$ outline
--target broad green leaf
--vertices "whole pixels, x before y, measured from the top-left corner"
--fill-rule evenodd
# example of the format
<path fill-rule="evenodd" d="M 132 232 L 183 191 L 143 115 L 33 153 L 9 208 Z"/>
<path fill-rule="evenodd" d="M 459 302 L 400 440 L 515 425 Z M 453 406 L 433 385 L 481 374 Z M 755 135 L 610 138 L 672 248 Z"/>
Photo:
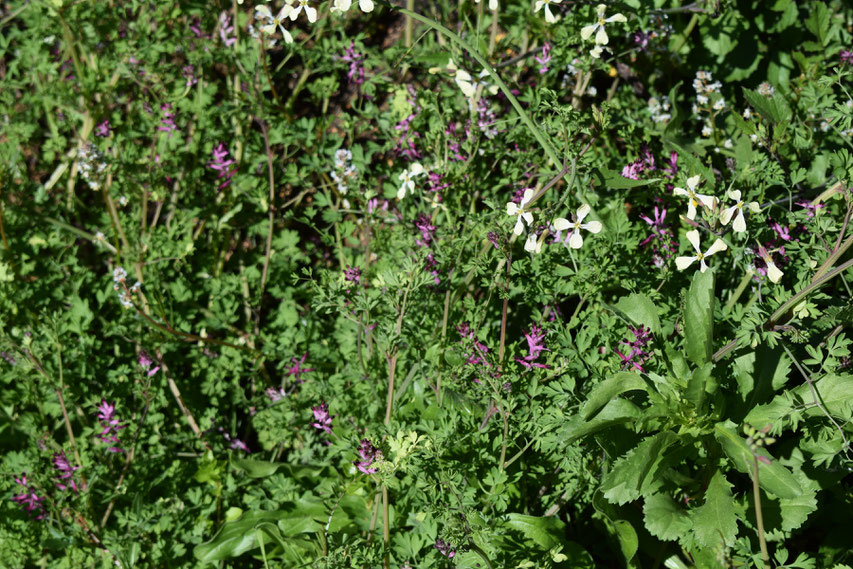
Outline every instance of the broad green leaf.
<path fill-rule="evenodd" d="M 255 528 L 260 524 L 267 522 L 274 523 L 282 516 L 283 512 L 279 511 L 253 511 L 245 514 L 238 520 L 224 524 L 220 531 L 208 542 L 197 545 L 193 552 L 196 558 L 202 563 L 211 563 L 238 556 L 257 547 Z"/>
<path fill-rule="evenodd" d="M 623 504 L 637 499 L 641 496 L 650 494 L 657 490 L 660 484 L 660 475 L 659 468 L 668 447 L 678 441 L 678 436 L 670 431 L 663 431 L 644 440 L 615 463 L 612 469 L 602 481 L 601 489 L 606 499 L 614 503 Z"/>
<path fill-rule="evenodd" d="M 701 546 L 708 548 L 715 548 L 721 546 L 720 539 L 728 546 L 733 545 L 737 532 L 737 518 L 731 489 L 732 485 L 728 482 L 722 472 L 717 471 L 712 478 L 705 492 L 703 505 L 691 511 L 690 517 L 693 524 L 695 539 Z"/>
<path fill-rule="evenodd" d="M 651 300 L 647 296 L 635 293 L 621 299 L 612 307 L 619 316 L 639 326 L 642 325 L 650 329 L 653 334 L 659 339 L 661 335 L 661 327 L 657 308 Z"/>
<path fill-rule="evenodd" d="M 250 478 L 262 478 L 270 476 L 276 472 L 280 468 L 286 465 L 282 463 L 274 463 L 252 459 L 236 459 L 231 461 L 232 466 L 238 469 L 245 471 Z"/>
<path fill-rule="evenodd" d="M 758 455 L 766 457 L 770 460 L 770 464 L 759 463 L 759 486 L 766 491 L 781 498 L 795 498 L 802 494 L 802 489 L 791 472 L 777 461 L 762 447 L 757 450 Z M 725 453 L 731 460 L 737 470 L 751 477 L 753 472 L 753 454 L 745 439 L 739 436 L 735 430 L 736 426 L 730 421 L 715 424 L 715 437 L 721 445 Z"/>
<path fill-rule="evenodd" d="M 688 400 L 692 402 L 697 409 L 702 407 L 705 398 L 705 394 L 713 392 L 711 388 L 716 386 L 713 381 L 712 372 L 714 367 L 712 362 L 707 362 L 706 364 L 694 370 L 690 379 L 688 385 L 685 395 Z"/>
<path fill-rule="evenodd" d="M 714 277 L 713 271 L 696 271 L 687 294 L 684 310 L 685 349 L 688 359 L 698 366 L 702 366 L 711 359 L 713 348 Z"/>
<path fill-rule="evenodd" d="M 616 520 L 613 524 L 620 545 L 620 549 L 622 553 L 626 563 L 630 563 L 638 551 L 639 541 L 636 531 L 630 523 L 626 520 Z"/>
<path fill-rule="evenodd" d="M 567 424 L 562 433 L 562 438 L 566 443 L 596 432 L 614 425 L 634 421 L 640 418 L 642 411 L 635 404 L 620 398 L 616 398 L 607 403 L 596 416 L 589 421 L 584 421 L 580 415 L 575 415 Z"/>
<path fill-rule="evenodd" d="M 830 374 L 817 381 L 813 381 L 814 388 L 821 403 L 832 416 L 849 421 L 853 418 L 853 375 L 846 374 L 842 375 Z M 805 414 L 816 416 L 824 416 L 823 412 L 814 402 L 814 397 L 808 383 L 803 383 L 794 390 L 795 396 L 807 406 L 812 406 Z"/>
<path fill-rule="evenodd" d="M 645 498 L 643 509 L 645 526 L 652 535 L 661 539 L 671 541 L 678 540 L 692 528 L 692 522 L 687 512 L 682 508 L 669 496 L 665 494 L 655 494 Z"/>
<path fill-rule="evenodd" d="M 753 90 L 743 88 L 744 97 L 749 104 L 764 117 L 769 120 L 778 123 L 789 120 L 792 116 L 790 107 L 782 96 L 777 94 L 772 97 L 766 97 Z"/>
<path fill-rule="evenodd" d="M 539 517 L 526 515 L 518 513 L 510 513 L 505 515 L 504 522 L 507 527 L 520 531 L 529 539 L 544 549 L 549 549 L 563 543 L 564 528 L 565 524 L 559 519 L 555 517 Z"/>
<path fill-rule="evenodd" d="M 618 372 L 603 381 L 594 387 L 588 396 L 580 414 L 581 418 L 585 420 L 589 420 L 601 409 L 616 396 L 629 391 L 640 390 L 647 390 L 647 386 L 645 382 L 638 374 L 631 372 Z"/>

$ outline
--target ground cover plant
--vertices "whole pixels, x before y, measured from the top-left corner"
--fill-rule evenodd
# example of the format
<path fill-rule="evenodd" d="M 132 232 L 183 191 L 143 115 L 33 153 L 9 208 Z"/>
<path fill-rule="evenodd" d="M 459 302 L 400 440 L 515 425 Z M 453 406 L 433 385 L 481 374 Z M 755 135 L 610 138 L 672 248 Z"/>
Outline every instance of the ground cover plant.
<path fill-rule="evenodd" d="M 0 564 L 9 567 L 715 568 L 743 567 L 850 568 L 851 554 L 853 374 L 850 354 L 853 134 L 853 10 L 840 1 L 630 0 L 602 3 L 568 0 L 282 0 L 272 1 L 11 0 L 0 3 L 0 428 Z"/>

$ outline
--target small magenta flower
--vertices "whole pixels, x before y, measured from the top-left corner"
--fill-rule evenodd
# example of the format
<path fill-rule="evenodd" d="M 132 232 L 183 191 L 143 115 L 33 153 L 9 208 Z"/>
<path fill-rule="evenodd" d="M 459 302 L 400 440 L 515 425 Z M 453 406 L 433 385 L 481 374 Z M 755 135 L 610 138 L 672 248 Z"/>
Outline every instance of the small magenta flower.
<path fill-rule="evenodd" d="M 688 240 L 692 245 L 696 252 L 695 256 L 680 256 L 675 259 L 676 265 L 679 270 L 684 270 L 689 267 L 692 263 L 698 260 L 700 264 L 700 272 L 704 272 L 708 269 L 705 259 L 717 252 L 727 250 L 727 245 L 722 240 L 718 238 L 705 253 L 702 253 L 700 247 L 700 235 L 698 230 L 687 231 L 686 236 Z"/>
<path fill-rule="evenodd" d="M 107 137 L 110 135 L 111 129 L 109 120 L 105 120 L 96 126 L 95 131 L 95 135 L 102 137 Z"/>
<path fill-rule="evenodd" d="M 119 430 L 123 429 L 127 426 L 122 424 L 115 416 L 115 405 L 102 400 L 101 404 L 98 407 L 98 412 L 97 417 L 103 430 L 98 437 L 101 441 L 111 445 L 108 449 L 109 452 L 118 453 L 126 452 L 123 449 L 117 446 L 120 442 L 117 435 Z"/>
<path fill-rule="evenodd" d="M 286 397 L 286 393 L 284 388 L 277 389 L 270 387 L 265 390 L 265 393 L 272 402 L 276 402 Z"/>
<path fill-rule="evenodd" d="M 456 554 L 456 550 L 452 546 L 441 539 L 436 539 L 434 547 L 443 555 L 449 559 L 452 559 Z"/>
<path fill-rule="evenodd" d="M 81 467 L 79 466 L 72 466 L 65 455 L 64 451 L 59 452 L 54 454 L 53 459 L 54 467 L 59 473 L 58 477 L 55 482 L 58 489 L 63 490 L 70 488 L 76 493 L 78 492 L 76 484 L 73 478 L 73 473 Z M 61 482 L 66 480 L 69 482 Z"/>
<path fill-rule="evenodd" d="M 341 56 L 337 59 L 349 63 L 349 69 L 347 75 L 349 81 L 357 86 L 365 82 L 365 75 L 363 63 L 365 56 L 355 51 L 354 41 L 350 45 L 346 50 L 343 56 Z"/>
<path fill-rule="evenodd" d="M 634 336 L 634 341 L 623 340 L 619 343 L 629 347 L 630 349 L 626 356 L 614 348 L 614 352 L 619 355 L 622 361 L 622 369 L 625 370 L 632 367 L 641 372 L 646 373 L 642 366 L 649 358 L 653 355 L 645 349 L 648 343 L 654 338 L 649 328 L 642 325 L 638 328 L 629 325 L 629 330 Z"/>
<path fill-rule="evenodd" d="M 370 468 L 374 460 L 382 458 L 382 453 L 372 445 L 372 443 L 367 439 L 362 439 L 357 450 L 362 460 L 355 460 L 353 463 L 363 474 L 372 474 L 377 472 L 377 468 Z"/>
<path fill-rule="evenodd" d="M 229 151 L 221 141 L 218 146 L 212 149 L 213 160 L 207 164 L 207 167 L 218 172 L 219 172 L 218 179 L 225 178 L 225 181 L 217 189 L 222 189 L 229 185 L 237 169 L 235 165 L 235 161 L 229 158 Z"/>
<path fill-rule="evenodd" d="M 19 494 L 13 495 L 11 499 L 15 502 L 35 520 L 40 520 L 44 518 L 43 498 L 38 496 L 29 484 L 25 472 L 19 477 L 14 478 L 15 483 L 21 486 L 24 490 Z"/>
<path fill-rule="evenodd" d="M 853 51 L 845 49 L 840 52 L 840 60 L 842 64 L 849 65 L 853 64 Z"/>
<path fill-rule="evenodd" d="M 546 73 L 549 69 L 547 66 L 551 59 L 550 53 L 551 49 L 551 44 L 548 42 L 544 42 L 542 49 L 541 56 L 537 56 L 533 59 L 541 66 L 539 70 L 540 75 Z"/>
<path fill-rule="evenodd" d="M 154 364 L 154 360 L 144 351 L 140 351 L 138 357 L 138 364 L 146 371 L 148 378 L 154 375 L 159 371 L 160 367 L 159 365 L 152 368 L 151 366 Z"/>
<path fill-rule="evenodd" d="M 332 434 L 332 421 L 334 416 L 329 415 L 329 411 L 328 406 L 325 402 L 321 402 L 320 406 L 311 408 L 315 421 L 312 426 L 329 434 Z"/>
<path fill-rule="evenodd" d="M 230 47 L 236 43 L 236 38 L 228 36 L 234 31 L 234 27 L 231 24 L 231 18 L 226 11 L 222 11 L 219 17 L 220 26 L 219 28 L 220 38 L 226 47 Z"/>
<path fill-rule="evenodd" d="M 482 357 L 489 352 L 489 348 L 478 340 L 475 333 L 467 322 L 463 322 L 456 327 L 457 331 L 461 336 L 460 343 L 465 344 L 467 339 L 475 350 L 466 357 L 466 365 L 471 365 L 482 364 L 488 367 L 491 365 Z"/>
<path fill-rule="evenodd" d="M 425 214 L 420 214 L 416 220 L 415 223 L 416 228 L 421 232 L 421 239 L 416 239 L 416 244 L 419 246 L 429 246 L 433 239 L 433 235 L 436 227 L 431 224 L 431 218 Z"/>
<path fill-rule="evenodd" d="M 551 367 L 547 365 L 535 362 L 543 351 L 551 351 L 544 346 L 544 341 L 547 331 L 543 331 L 539 326 L 532 325 L 529 332 L 524 335 L 528 345 L 528 355 L 523 358 L 516 357 L 515 361 L 520 364 L 529 369 L 534 367 L 548 369 Z"/>
<path fill-rule="evenodd" d="M 344 276 L 346 281 L 353 282 L 359 285 L 360 281 L 361 272 L 358 267 L 349 267 L 344 271 Z"/>
<path fill-rule="evenodd" d="M 301 366 L 307 358 L 308 352 L 304 352 L 301 358 L 292 357 L 291 360 L 292 365 L 288 368 L 285 369 L 285 373 L 289 376 L 294 377 L 297 383 L 303 383 L 305 380 L 301 378 L 301 375 L 308 372 L 314 371 L 314 368 L 302 368 Z"/>
<path fill-rule="evenodd" d="M 161 119 L 161 124 L 158 128 L 159 131 L 168 133 L 170 139 L 174 131 L 175 133 L 178 129 L 174 121 L 176 115 L 172 112 L 172 108 L 171 104 L 165 103 L 161 105 L 160 109 L 164 116 Z"/>

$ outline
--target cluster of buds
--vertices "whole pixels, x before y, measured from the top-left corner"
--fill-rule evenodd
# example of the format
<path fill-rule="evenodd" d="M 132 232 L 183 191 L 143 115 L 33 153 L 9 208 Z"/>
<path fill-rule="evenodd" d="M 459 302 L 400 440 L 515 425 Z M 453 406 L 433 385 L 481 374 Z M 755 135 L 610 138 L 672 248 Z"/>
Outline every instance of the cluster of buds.
<path fill-rule="evenodd" d="M 756 459 L 761 462 L 768 465 L 770 464 L 770 459 L 764 456 L 757 455 L 759 449 L 770 445 L 776 442 L 776 438 L 767 436 L 772 426 L 768 424 L 760 430 L 756 429 L 749 424 L 745 424 L 743 428 L 744 432 L 747 436 L 746 442 Z"/>
<path fill-rule="evenodd" d="M 140 290 L 141 285 L 138 281 L 128 288 L 126 281 L 127 273 L 122 267 L 116 267 L 113 272 L 114 290 L 117 291 L 118 296 L 121 303 L 125 308 L 130 308 L 134 306 L 133 299 L 134 295 Z"/>
<path fill-rule="evenodd" d="M 451 560 L 456 554 L 455 548 L 448 543 L 441 539 L 437 539 L 434 546 L 441 554 Z"/>

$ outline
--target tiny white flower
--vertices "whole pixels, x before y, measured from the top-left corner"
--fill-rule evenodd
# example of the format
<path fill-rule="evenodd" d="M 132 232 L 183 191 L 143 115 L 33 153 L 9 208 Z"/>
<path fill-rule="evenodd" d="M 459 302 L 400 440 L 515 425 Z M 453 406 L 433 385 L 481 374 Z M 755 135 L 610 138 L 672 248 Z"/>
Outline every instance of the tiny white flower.
<path fill-rule="evenodd" d="M 701 132 L 704 137 L 709 137 L 711 136 L 713 132 L 711 127 L 710 126 L 706 124 L 703 128 Z"/>
<path fill-rule="evenodd" d="M 300 12 L 304 10 L 310 23 L 316 22 L 317 18 L 317 10 L 309 5 L 309 0 L 297 0 L 297 6 L 291 9 L 289 16 L 292 21 L 296 20 Z"/>
<path fill-rule="evenodd" d="M 562 0 L 536 0 L 535 4 L 535 8 L 534 12 L 539 12 L 544 6 L 545 19 L 547 23 L 555 23 L 558 18 L 551 12 L 550 7 L 551 4 L 560 4 Z"/>
<path fill-rule="evenodd" d="M 590 55 L 595 59 L 596 59 L 600 58 L 602 53 L 603 53 L 604 49 L 601 45 L 595 45 L 595 47 L 590 50 Z"/>
<path fill-rule="evenodd" d="M 597 14 L 597 19 L 596 23 L 586 26 L 581 31 L 581 36 L 583 40 L 587 40 L 595 33 L 594 41 L 598 45 L 604 45 L 608 44 L 609 40 L 608 36 L 605 30 L 605 24 L 615 22 L 627 22 L 627 18 L 623 14 L 618 13 L 605 19 L 606 4 L 599 4 L 596 9 Z"/>
<path fill-rule="evenodd" d="M 728 191 L 728 196 L 737 203 L 723 211 L 720 218 L 723 225 L 727 225 L 734 215 L 733 230 L 738 233 L 742 233 L 746 231 L 746 224 L 743 210 L 744 204 L 754 213 L 760 212 L 760 205 L 756 202 L 751 202 L 746 205 L 741 199 L 741 192 L 738 190 Z"/>
<path fill-rule="evenodd" d="M 334 0 L 332 7 L 330 8 L 330 12 L 335 12 L 337 11 L 344 12 L 348 11 L 352 4 L 352 0 Z M 374 8 L 374 4 L 373 0 L 359 0 L 358 4 L 361 11 L 367 13 L 372 12 Z"/>
<path fill-rule="evenodd" d="M 582 223 L 585 217 L 590 213 L 591 209 L 588 204 L 583 204 L 576 212 L 575 221 L 571 222 L 564 218 L 558 218 L 554 220 L 554 227 L 560 231 L 571 229 L 568 239 L 569 246 L 574 249 L 578 249 L 582 247 L 583 243 L 583 238 L 580 232 L 581 228 L 597 235 L 602 229 L 602 224 L 598 221 L 591 221 L 588 223 Z"/>
<path fill-rule="evenodd" d="M 724 109 L 725 107 L 725 100 L 721 98 L 714 102 L 713 109 L 719 111 Z"/>
<path fill-rule="evenodd" d="M 494 85 L 490 85 L 482 80 L 490 74 L 484 69 L 475 79 L 466 71 L 458 68 L 455 73 L 455 81 L 466 97 L 471 98 L 475 96 L 478 86 L 482 86 L 484 90 L 494 96 L 498 91 L 498 87 Z"/>
<path fill-rule="evenodd" d="M 751 118 L 752 114 L 751 110 L 750 108 L 746 108 L 743 112 L 743 118 L 748 120 L 749 119 Z"/>
<path fill-rule="evenodd" d="M 275 17 L 266 5 L 259 5 L 255 6 L 255 10 L 258 15 L 266 20 L 266 24 L 261 26 L 261 31 L 265 34 L 270 35 L 274 34 L 278 28 L 282 33 L 285 43 L 292 44 L 293 38 L 289 31 L 284 28 L 283 21 L 291 14 L 292 8 L 289 4 L 285 4 Z"/>
<path fill-rule="evenodd" d="M 523 194 L 520 204 L 516 204 L 513 202 L 507 202 L 506 207 L 507 215 L 514 216 L 518 216 L 513 231 L 514 235 L 521 235 L 524 229 L 524 225 L 523 220 L 529 227 L 533 222 L 533 216 L 531 212 L 526 209 L 526 206 L 534 196 L 534 190 L 528 187 Z"/>
<path fill-rule="evenodd" d="M 489 10 L 494 11 L 498 9 L 498 0 L 489 0 L 488 6 Z M 479 4 L 481 0 L 473 0 L 476 2 L 475 3 Z"/>
<path fill-rule="evenodd" d="M 696 210 L 696 206 L 700 204 L 708 208 L 713 208 L 715 203 L 715 198 L 711 196 L 696 193 L 695 191 L 700 179 L 699 174 L 687 179 L 687 189 L 676 187 L 672 190 L 674 195 L 682 196 L 689 196 L 687 218 L 691 220 L 695 220 Z"/>
<path fill-rule="evenodd" d="M 776 266 L 767 250 L 763 247 L 759 246 L 758 250 L 758 254 L 766 264 L 767 275 L 774 284 L 779 282 L 784 273 Z"/>
<path fill-rule="evenodd" d="M 729 138 L 724 141 L 724 147 L 728 149 L 734 148 L 733 147 L 733 143 L 731 139 Z"/>
<path fill-rule="evenodd" d="M 708 98 L 706 95 L 699 94 L 696 98 L 698 104 L 703 105 L 708 103 Z"/>
<path fill-rule="evenodd" d="M 704 254 L 701 252 L 699 230 L 693 230 L 686 233 L 687 238 L 693 246 L 696 252 L 696 256 L 680 256 L 675 259 L 676 265 L 679 270 L 684 270 L 694 262 L 698 260 L 700 264 L 700 272 L 704 272 L 708 269 L 705 259 L 717 252 L 722 251 L 727 249 L 727 245 L 722 240 L 718 238 Z"/>
<path fill-rule="evenodd" d="M 398 178 L 401 182 L 401 184 L 396 197 L 401 200 L 405 197 L 406 191 L 413 192 L 415 187 L 415 181 L 412 179 L 426 172 L 420 163 L 413 163 L 409 168 L 400 174 Z"/>
<path fill-rule="evenodd" d="M 775 89 L 770 83 L 765 81 L 760 84 L 757 89 L 758 93 L 766 97 L 772 97 L 775 93 Z"/>
<path fill-rule="evenodd" d="M 593 86 L 590 86 L 587 90 L 587 94 L 590 96 L 596 96 L 597 94 L 597 88 Z"/>
<path fill-rule="evenodd" d="M 534 233 L 530 233 L 528 236 L 524 246 L 524 249 L 529 252 L 538 254 L 541 253 L 542 244 L 541 242 Z"/>

